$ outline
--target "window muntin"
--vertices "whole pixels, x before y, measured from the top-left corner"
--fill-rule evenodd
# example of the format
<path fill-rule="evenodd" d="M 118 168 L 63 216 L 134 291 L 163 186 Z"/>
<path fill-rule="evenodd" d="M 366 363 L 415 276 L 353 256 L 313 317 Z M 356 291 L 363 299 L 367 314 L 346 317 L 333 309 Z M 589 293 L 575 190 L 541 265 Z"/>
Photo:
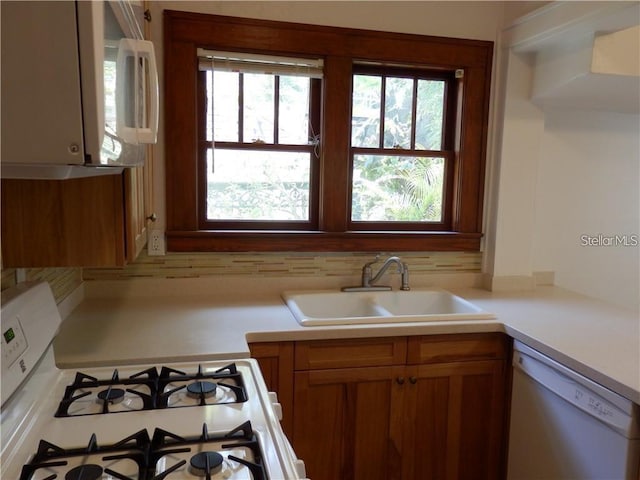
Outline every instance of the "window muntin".
<path fill-rule="evenodd" d="M 206 163 L 204 188 L 200 189 L 202 223 L 210 228 L 237 228 L 250 229 L 289 228 L 293 229 L 308 228 L 315 217 L 312 208 L 315 193 L 313 173 L 318 159 L 317 137 L 309 119 L 319 117 L 311 112 L 319 106 L 311 102 L 312 82 L 319 82 L 308 77 L 265 73 L 219 71 L 209 68 L 204 73 L 204 103 L 205 131 L 201 133 L 201 162 Z"/>
<path fill-rule="evenodd" d="M 355 65 L 353 79 L 351 140 L 351 161 L 352 169 L 350 226 L 356 230 L 380 229 L 385 230 L 441 229 L 448 221 L 446 203 L 451 154 L 450 139 L 454 137 L 452 130 L 454 124 L 446 117 L 453 101 L 452 86 L 453 73 L 412 70 L 395 71 L 386 67 L 360 69 Z"/>

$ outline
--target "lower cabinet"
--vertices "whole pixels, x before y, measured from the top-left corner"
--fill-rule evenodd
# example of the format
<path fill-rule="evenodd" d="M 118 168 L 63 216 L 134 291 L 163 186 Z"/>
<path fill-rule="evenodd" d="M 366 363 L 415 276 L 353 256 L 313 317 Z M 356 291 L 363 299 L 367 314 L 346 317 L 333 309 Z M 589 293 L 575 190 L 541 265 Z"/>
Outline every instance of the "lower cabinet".
<path fill-rule="evenodd" d="M 251 356 L 256 359 L 259 365 L 268 390 L 278 394 L 278 399 L 282 407 L 283 417 L 281 423 L 286 435 L 291 439 L 293 430 L 293 356 L 294 346 L 293 342 L 265 342 L 250 344 L 250 348 Z"/>
<path fill-rule="evenodd" d="M 402 464 L 402 408 L 404 388 L 396 382 L 404 373 L 402 367 L 371 367 L 367 368 L 348 368 L 331 370 L 301 371 L 295 373 L 293 445 L 298 456 L 305 461 L 308 476 L 313 479 L 356 479 L 386 480 L 399 477 Z"/>
<path fill-rule="evenodd" d="M 444 335 L 345 340 L 327 340 L 289 343 L 293 348 L 293 428 L 289 434 L 297 455 L 305 461 L 308 476 L 314 480 L 378 479 L 382 480 L 477 479 L 493 480 L 504 478 L 507 364 L 510 343 L 504 334 L 457 334 Z"/>
<path fill-rule="evenodd" d="M 406 397 L 404 404 L 403 439 L 401 475 L 389 472 L 389 478 L 418 479 L 501 479 L 503 423 L 504 403 L 502 399 L 504 390 L 502 362 L 495 360 L 465 362 L 436 365 L 421 365 L 407 369 L 408 380 L 405 384 Z"/>

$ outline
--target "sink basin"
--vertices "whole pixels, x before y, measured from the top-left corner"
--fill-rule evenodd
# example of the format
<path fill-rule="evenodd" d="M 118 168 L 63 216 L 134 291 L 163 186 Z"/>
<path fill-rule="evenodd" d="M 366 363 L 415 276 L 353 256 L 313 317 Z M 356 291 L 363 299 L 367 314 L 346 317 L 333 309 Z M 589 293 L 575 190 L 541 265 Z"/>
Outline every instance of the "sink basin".
<path fill-rule="evenodd" d="M 304 326 L 385 323 L 482 320 L 495 318 L 495 315 L 485 311 L 468 301 L 447 291 L 433 290 L 355 292 L 321 291 L 286 291 L 281 296 L 299 323 Z"/>

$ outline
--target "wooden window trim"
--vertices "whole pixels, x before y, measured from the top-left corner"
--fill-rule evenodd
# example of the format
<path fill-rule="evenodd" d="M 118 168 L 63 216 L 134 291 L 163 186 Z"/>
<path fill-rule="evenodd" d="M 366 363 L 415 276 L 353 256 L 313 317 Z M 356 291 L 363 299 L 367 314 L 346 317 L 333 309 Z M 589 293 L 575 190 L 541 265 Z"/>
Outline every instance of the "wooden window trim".
<path fill-rule="evenodd" d="M 493 49 L 492 42 L 360 30 L 172 11 L 164 11 L 165 146 L 168 250 L 176 251 L 478 251 L 482 234 L 482 210 L 490 84 Z M 322 122 L 323 144 L 319 175 L 320 185 L 318 231 L 208 231 L 199 229 L 197 184 L 201 176 L 198 171 L 197 102 L 197 47 L 252 52 L 273 55 L 321 56 L 325 63 Z M 464 81 L 458 84 L 458 112 L 464 112 L 454 150 L 453 206 L 450 231 L 426 232 L 396 232 L 348 231 L 351 77 L 354 61 L 378 62 L 464 69 Z"/>

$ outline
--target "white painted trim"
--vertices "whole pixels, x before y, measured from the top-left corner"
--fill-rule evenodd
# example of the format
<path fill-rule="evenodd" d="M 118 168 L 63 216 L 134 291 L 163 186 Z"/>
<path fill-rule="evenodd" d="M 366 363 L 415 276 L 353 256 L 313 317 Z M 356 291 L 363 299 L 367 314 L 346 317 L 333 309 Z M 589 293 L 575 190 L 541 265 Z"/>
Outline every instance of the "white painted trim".
<path fill-rule="evenodd" d="M 532 12 L 518 19 L 510 26 L 504 29 L 502 36 L 503 46 L 519 52 L 535 51 L 560 41 L 565 36 L 581 36 L 589 33 L 621 30 L 638 24 L 640 6 L 639 2 L 616 2 L 598 1 L 596 2 L 556 2 Z"/>

